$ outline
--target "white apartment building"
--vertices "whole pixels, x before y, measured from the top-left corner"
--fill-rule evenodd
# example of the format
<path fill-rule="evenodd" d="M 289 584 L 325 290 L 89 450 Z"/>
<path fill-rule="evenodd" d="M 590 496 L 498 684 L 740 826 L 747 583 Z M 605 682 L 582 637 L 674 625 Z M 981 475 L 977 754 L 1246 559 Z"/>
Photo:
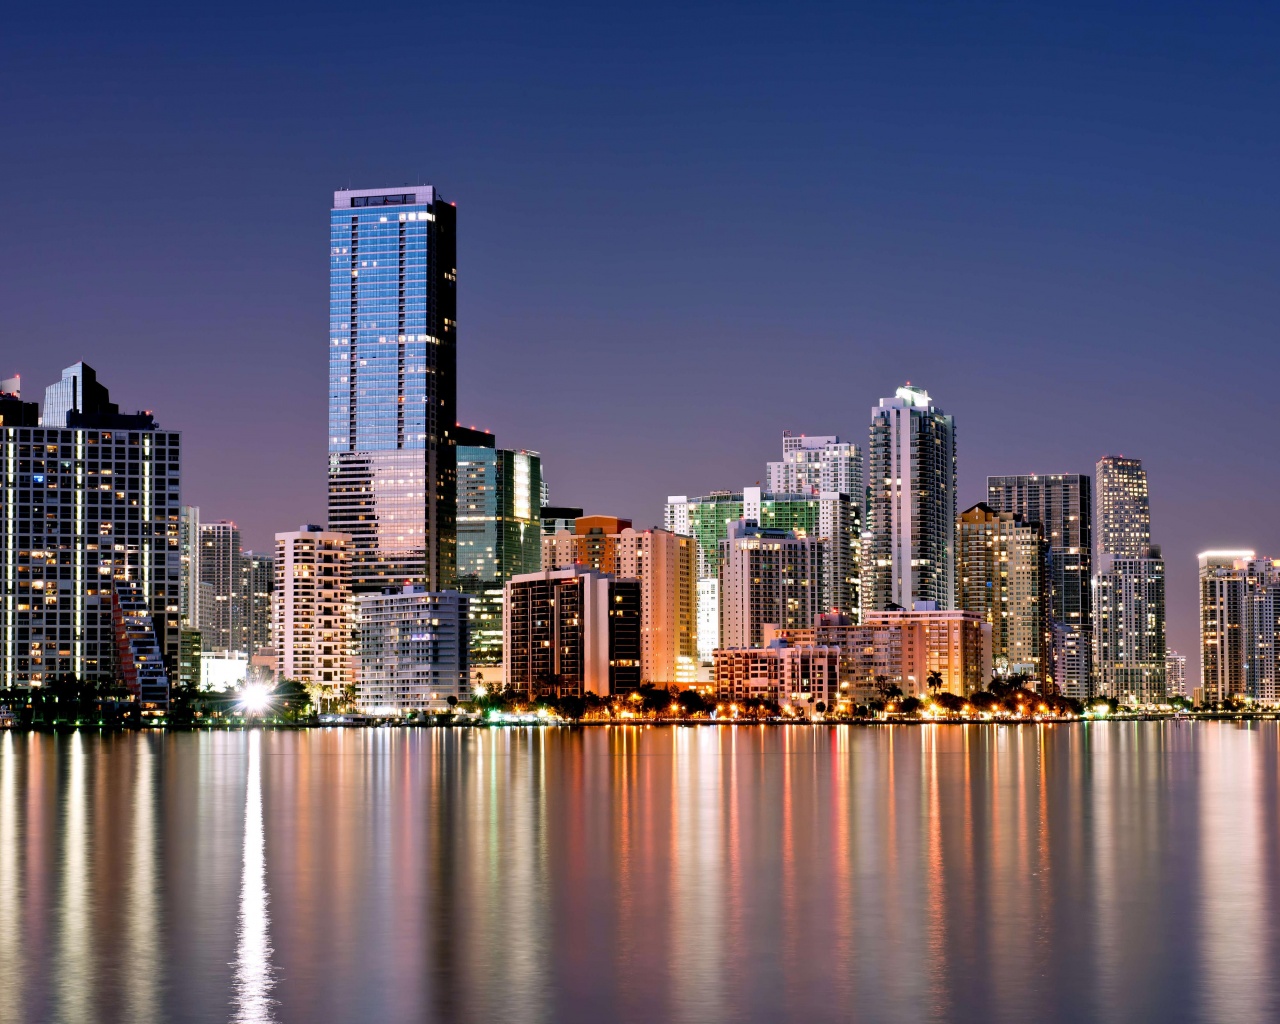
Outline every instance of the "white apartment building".
<path fill-rule="evenodd" d="M 462 698 L 468 695 L 469 679 L 468 623 L 469 596 L 455 591 L 430 592 L 421 584 L 409 584 L 400 589 L 356 596 L 355 603 L 360 646 L 356 672 L 357 706 L 363 713 L 380 716 L 401 715 L 417 710 L 443 711 L 449 707 L 448 697 Z"/>
<path fill-rule="evenodd" d="M 281 677 L 328 689 L 331 700 L 338 697 L 343 689 L 355 680 L 351 648 L 352 604 L 350 569 L 350 536 L 306 524 L 296 531 L 275 534 L 275 591 L 272 602 L 273 626 L 277 655 L 277 671 Z"/>

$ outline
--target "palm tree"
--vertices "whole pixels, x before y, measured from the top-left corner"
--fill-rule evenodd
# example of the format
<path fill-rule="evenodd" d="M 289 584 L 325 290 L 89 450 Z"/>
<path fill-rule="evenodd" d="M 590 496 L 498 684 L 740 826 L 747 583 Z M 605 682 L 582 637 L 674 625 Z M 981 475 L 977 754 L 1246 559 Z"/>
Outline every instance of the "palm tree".
<path fill-rule="evenodd" d="M 944 685 L 943 677 L 939 671 L 935 670 L 929 673 L 926 680 L 928 687 L 936 694 L 937 691 L 941 690 Z"/>
<path fill-rule="evenodd" d="M 875 685 L 876 690 L 882 700 L 887 699 L 889 688 L 889 676 L 880 674 L 874 677 Z"/>

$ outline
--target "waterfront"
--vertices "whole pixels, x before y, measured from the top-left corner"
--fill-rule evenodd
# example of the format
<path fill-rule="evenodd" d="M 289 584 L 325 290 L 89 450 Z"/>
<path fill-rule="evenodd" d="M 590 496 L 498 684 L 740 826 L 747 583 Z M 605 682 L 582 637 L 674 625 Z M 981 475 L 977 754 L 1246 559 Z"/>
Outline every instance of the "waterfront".
<path fill-rule="evenodd" d="M 1057 1020 L 1266 1021 L 1280 1013 L 1280 726 L 1274 723 L 1170 721 L 1008 726 L 435 729 L 0 736 L 0 1021 L 490 1021 Z"/>

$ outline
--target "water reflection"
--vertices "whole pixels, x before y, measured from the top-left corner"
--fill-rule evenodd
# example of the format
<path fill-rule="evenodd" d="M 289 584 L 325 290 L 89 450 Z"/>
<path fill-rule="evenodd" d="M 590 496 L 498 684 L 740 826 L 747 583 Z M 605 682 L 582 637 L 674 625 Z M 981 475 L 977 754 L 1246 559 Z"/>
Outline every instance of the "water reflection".
<path fill-rule="evenodd" d="M 1280 729 L 1276 725 L 1100 723 L 1070 727 L 772 728 L 767 727 L 261 732 L 208 735 L 0 735 L 0 1021 L 382 1022 L 809 1021 L 1260 1021 L 1280 1019 L 1276 886 L 1280 884 Z"/>
<path fill-rule="evenodd" d="M 272 951 L 269 932 L 268 893 L 266 880 L 265 839 L 262 802 L 261 759 L 262 736 L 258 730 L 248 733 L 248 763 L 244 820 L 242 881 L 240 895 L 234 983 L 235 1021 L 239 1024 L 260 1024 L 274 1020 L 270 995 L 273 983 L 271 961 Z"/>

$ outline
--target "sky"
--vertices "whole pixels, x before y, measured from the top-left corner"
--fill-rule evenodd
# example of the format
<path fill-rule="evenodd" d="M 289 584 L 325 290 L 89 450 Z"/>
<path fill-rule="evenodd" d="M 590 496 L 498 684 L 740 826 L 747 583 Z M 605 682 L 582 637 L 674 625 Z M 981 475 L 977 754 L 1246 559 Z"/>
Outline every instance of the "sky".
<path fill-rule="evenodd" d="M 91 363 L 123 407 L 152 409 L 163 427 L 184 431 L 184 500 L 241 525 L 246 545 L 268 549 L 274 532 L 324 520 L 328 212 L 333 188 L 432 183 L 459 206 L 459 420 L 497 432 L 499 445 L 541 451 L 553 501 L 658 525 L 666 496 L 755 484 L 787 429 L 865 442 L 871 407 L 910 379 L 957 419 L 961 510 L 984 497 L 987 474 L 1089 472 L 1103 453 L 1142 458 L 1150 476 L 1153 535 L 1168 561 L 1169 644 L 1197 660 L 1196 552 L 1238 546 L 1280 556 L 1277 349 L 1280 9 L 1264 3 L 896 4 L 409 5 L 29 6 L 8 13 L 0 44 L 0 180 L 8 197 L 0 247 L 0 376 L 21 372 L 29 399 L 78 358 Z"/>

